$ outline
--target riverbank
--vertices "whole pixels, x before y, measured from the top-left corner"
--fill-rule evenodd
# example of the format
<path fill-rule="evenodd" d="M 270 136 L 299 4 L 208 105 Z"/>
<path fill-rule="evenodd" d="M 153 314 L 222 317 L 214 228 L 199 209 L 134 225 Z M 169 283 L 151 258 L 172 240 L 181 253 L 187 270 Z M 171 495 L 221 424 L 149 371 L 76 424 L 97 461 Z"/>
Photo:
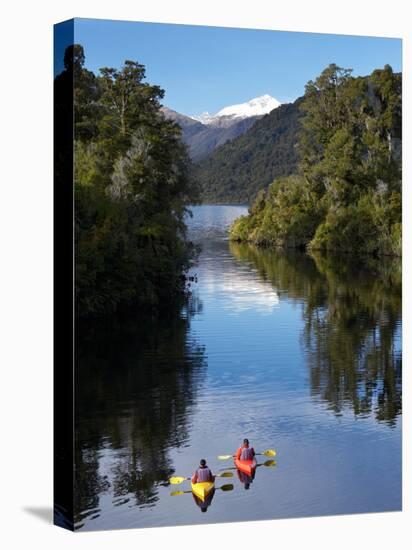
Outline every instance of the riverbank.
<path fill-rule="evenodd" d="M 345 206 L 333 204 L 327 195 L 317 202 L 309 184 L 301 177 L 295 176 L 274 182 L 267 191 L 260 191 L 248 214 L 234 221 L 229 232 L 229 237 L 232 241 L 249 243 L 259 246 L 286 249 L 292 248 L 310 251 L 318 251 L 335 255 L 348 254 L 358 258 L 379 257 L 387 256 L 400 258 L 402 253 L 401 196 L 398 191 L 394 191 L 377 194 L 373 192 L 366 193 L 353 203 Z"/>

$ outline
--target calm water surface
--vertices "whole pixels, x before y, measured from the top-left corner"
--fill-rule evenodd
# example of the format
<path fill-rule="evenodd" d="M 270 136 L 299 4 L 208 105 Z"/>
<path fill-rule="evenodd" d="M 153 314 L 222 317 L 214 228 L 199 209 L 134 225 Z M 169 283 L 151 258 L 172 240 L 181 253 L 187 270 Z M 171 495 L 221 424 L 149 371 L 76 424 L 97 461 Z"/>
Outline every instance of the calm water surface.
<path fill-rule="evenodd" d="M 401 296 L 399 267 L 391 261 L 363 269 L 352 263 L 298 253 L 282 253 L 229 243 L 226 228 L 237 217 L 246 213 L 246 208 L 237 206 L 198 206 L 189 222 L 191 238 L 202 246 L 202 252 L 192 274 L 197 276 L 188 306 L 161 322 L 142 322 L 136 319 L 94 329 L 79 350 L 77 385 L 76 514 L 77 528 L 85 530 L 140 527 L 400 510 L 401 506 Z M 248 490 L 235 473 L 233 480 L 220 480 L 217 485 L 233 482 L 233 491 L 217 491 L 204 514 L 190 493 L 172 497 L 167 480 L 170 475 L 191 475 L 200 458 L 206 458 L 214 471 L 233 464 L 217 461 L 217 455 L 233 452 L 245 436 L 249 438 L 257 450 L 276 448 L 276 467 L 259 467 Z M 179 488 L 189 490 L 188 482 Z"/>

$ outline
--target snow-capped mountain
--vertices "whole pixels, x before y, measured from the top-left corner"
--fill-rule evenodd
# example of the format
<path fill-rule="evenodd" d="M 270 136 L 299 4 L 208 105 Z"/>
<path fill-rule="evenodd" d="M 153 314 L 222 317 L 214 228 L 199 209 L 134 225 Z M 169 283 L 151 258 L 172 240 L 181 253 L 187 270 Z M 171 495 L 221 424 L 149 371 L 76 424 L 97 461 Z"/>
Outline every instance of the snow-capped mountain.
<path fill-rule="evenodd" d="M 269 95 L 264 95 L 244 103 L 226 107 L 213 115 L 207 113 L 197 116 L 187 116 L 166 107 L 161 108 L 165 117 L 178 123 L 182 129 L 182 138 L 188 147 L 192 159 L 195 163 L 208 155 L 216 148 L 246 132 L 260 118 L 278 107 L 281 103 Z"/>
<path fill-rule="evenodd" d="M 269 113 L 270 112 L 280 106 L 280 102 L 270 95 L 265 94 L 265 95 L 252 99 L 245 103 L 228 106 L 222 109 L 213 115 L 207 112 L 205 112 L 197 116 L 192 116 L 190 117 L 206 125 L 219 126 L 228 126 L 232 122 L 251 117 L 259 117 Z"/>

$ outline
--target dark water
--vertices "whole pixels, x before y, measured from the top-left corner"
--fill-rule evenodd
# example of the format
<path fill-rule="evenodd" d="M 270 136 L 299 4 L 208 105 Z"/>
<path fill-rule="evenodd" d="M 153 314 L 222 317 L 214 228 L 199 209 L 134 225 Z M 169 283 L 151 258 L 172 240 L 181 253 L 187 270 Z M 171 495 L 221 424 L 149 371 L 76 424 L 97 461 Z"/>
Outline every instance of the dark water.
<path fill-rule="evenodd" d="M 401 506 L 401 308 L 400 269 L 393 260 L 362 268 L 346 259 L 341 261 L 298 253 L 280 253 L 227 242 L 227 228 L 231 221 L 247 211 L 243 207 L 203 206 L 194 208 L 194 217 L 189 223 L 191 237 L 203 246 L 189 305 L 160 323 L 146 322 L 134 318 L 104 327 L 95 327 L 79 350 L 77 383 L 76 520 L 78 529 L 108 529 L 398 510 Z M 233 452 L 245 436 L 249 438 L 257 450 L 277 449 L 276 467 L 260 466 L 248 490 L 236 474 L 232 480 L 219 480 L 217 486 L 230 482 L 235 486 L 230 492 L 216 491 L 206 513 L 202 512 L 190 493 L 171 497 L 170 490 L 189 490 L 189 484 L 167 486 L 169 475 L 190 475 L 201 457 L 206 458 L 214 471 L 233 464 L 216 460 L 218 455 Z"/>

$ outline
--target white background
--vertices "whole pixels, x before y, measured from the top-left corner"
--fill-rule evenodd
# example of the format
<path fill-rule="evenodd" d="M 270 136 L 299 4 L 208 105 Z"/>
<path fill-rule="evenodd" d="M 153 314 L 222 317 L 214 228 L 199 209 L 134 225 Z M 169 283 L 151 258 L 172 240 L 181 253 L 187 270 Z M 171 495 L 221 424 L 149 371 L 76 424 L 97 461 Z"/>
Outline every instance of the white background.
<path fill-rule="evenodd" d="M 255 547 L 334 549 L 389 548 L 405 549 L 411 540 L 411 468 L 410 375 L 410 330 L 411 304 L 409 287 L 404 283 L 404 394 L 404 512 L 396 513 L 188 527 L 73 534 L 51 525 L 52 487 L 52 122 L 52 24 L 75 16 L 287 30 L 404 37 L 404 126 L 406 143 L 404 147 L 404 252 L 411 250 L 410 227 L 411 206 L 409 154 L 411 117 L 409 105 L 411 100 L 411 51 L 409 1 L 351 0 L 290 0 L 283 2 L 256 0 L 208 0 L 204 2 L 185 0 L 126 1 L 122 0 L 85 0 L 2 3 L 0 107 L 1 152 L 0 239 L 0 349 L 2 376 L 0 390 L 1 448 L 0 455 L 0 544 L 4 549 L 25 548 L 109 548 L 148 545 L 172 548 Z M 410 275 L 410 254 L 404 256 L 404 282 Z"/>

